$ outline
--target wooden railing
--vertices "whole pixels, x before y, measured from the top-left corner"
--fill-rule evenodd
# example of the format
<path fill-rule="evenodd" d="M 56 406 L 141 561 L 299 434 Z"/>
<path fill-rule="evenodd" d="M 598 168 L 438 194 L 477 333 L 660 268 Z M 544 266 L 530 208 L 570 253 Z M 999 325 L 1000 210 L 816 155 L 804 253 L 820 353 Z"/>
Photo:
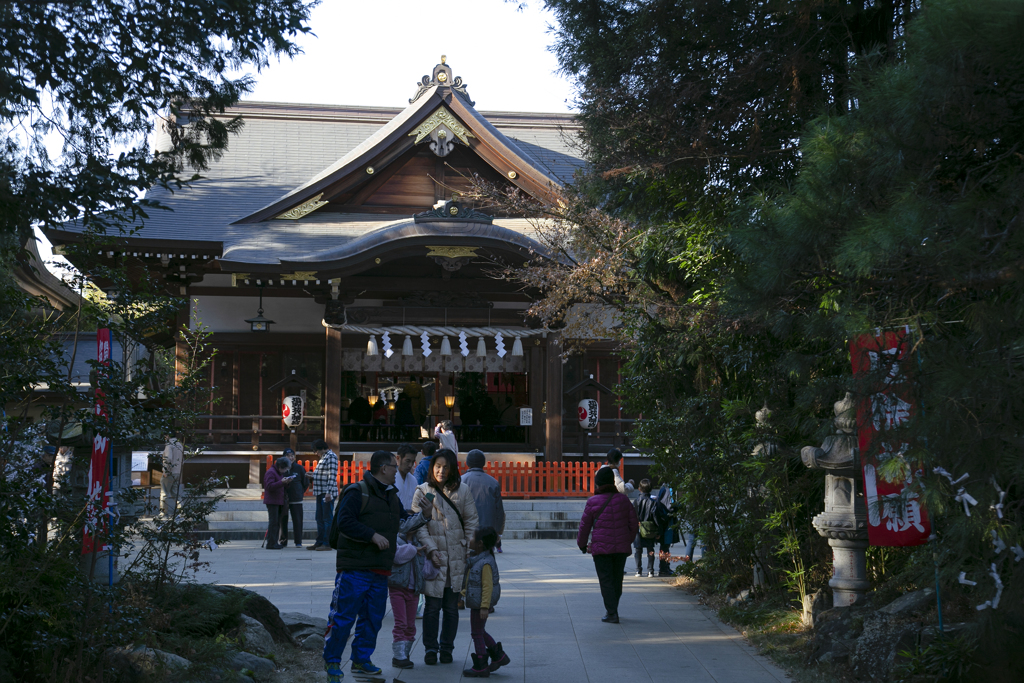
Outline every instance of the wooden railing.
<path fill-rule="evenodd" d="M 484 471 L 499 481 L 503 498 L 555 498 L 588 497 L 594 494 L 594 477 L 601 464 L 596 462 L 503 462 L 498 461 L 486 463 Z M 370 468 L 367 461 L 346 461 L 339 463 L 338 484 L 342 487 L 362 480 L 364 473 Z M 299 460 L 308 474 L 312 473 L 317 466 L 318 460 Z M 274 456 L 267 455 L 267 467 L 273 467 Z M 468 469 L 464 463 L 459 464 L 460 473 L 465 473 Z M 313 495 L 311 486 L 306 495 Z"/>

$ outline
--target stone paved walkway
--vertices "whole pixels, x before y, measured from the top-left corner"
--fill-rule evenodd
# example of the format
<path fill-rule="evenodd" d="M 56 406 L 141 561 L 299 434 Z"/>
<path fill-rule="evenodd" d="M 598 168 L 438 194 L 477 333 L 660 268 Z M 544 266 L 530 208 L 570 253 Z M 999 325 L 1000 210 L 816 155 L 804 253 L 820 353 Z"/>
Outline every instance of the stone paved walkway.
<path fill-rule="evenodd" d="M 502 644 L 514 662 L 493 676 L 500 681 L 587 683 L 617 682 L 772 683 L 791 680 L 782 670 L 755 652 L 734 629 L 720 622 L 694 598 L 655 579 L 626 576 L 618 626 L 600 622 L 604 610 L 591 557 L 582 555 L 571 540 L 506 540 L 498 557 L 503 594 L 486 627 Z M 311 552 L 305 549 L 263 550 L 256 541 L 234 541 L 203 557 L 212 561 L 211 574 L 200 574 L 199 581 L 242 586 L 266 596 L 282 611 L 302 612 L 327 618 L 334 577 L 334 552 Z M 404 683 L 461 681 L 461 670 L 471 663 L 468 613 L 464 612 L 456 643 L 455 664 L 425 666 L 419 634 L 413 656 L 416 668 L 401 672 L 390 667 L 392 621 L 390 606 L 378 639 L 375 663 L 382 667 L 389 681 L 398 674 Z"/>

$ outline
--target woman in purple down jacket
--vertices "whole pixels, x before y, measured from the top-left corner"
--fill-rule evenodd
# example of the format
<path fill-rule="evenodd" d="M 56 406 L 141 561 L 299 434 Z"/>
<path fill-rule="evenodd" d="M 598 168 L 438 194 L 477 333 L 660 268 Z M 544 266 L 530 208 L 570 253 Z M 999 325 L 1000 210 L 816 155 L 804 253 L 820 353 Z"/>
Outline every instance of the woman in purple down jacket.
<path fill-rule="evenodd" d="M 285 487 L 296 477 L 288 475 L 291 463 L 286 456 L 277 460 L 274 467 L 268 468 L 264 476 L 264 490 L 263 499 L 268 511 L 268 528 L 266 539 L 266 549 L 281 549 L 285 546 L 278 544 L 279 533 L 283 516 L 287 514 L 288 506 L 285 493 Z"/>
<path fill-rule="evenodd" d="M 639 522 L 633 506 L 626 495 L 618 492 L 615 485 L 614 474 L 611 468 L 602 468 L 595 476 L 596 494 L 588 499 L 579 527 L 577 543 L 583 553 L 590 551 L 593 558 L 606 611 L 602 621 L 608 623 L 620 623 L 617 611 L 621 595 L 625 563 L 632 550 L 632 542 L 639 531 Z"/>

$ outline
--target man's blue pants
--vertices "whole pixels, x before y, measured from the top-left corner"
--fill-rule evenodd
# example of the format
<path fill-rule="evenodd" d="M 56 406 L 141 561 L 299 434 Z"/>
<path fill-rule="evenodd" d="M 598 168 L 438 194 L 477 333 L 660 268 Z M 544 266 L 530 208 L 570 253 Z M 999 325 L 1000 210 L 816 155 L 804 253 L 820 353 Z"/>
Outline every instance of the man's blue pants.
<path fill-rule="evenodd" d="M 329 617 L 323 656 L 326 663 L 339 663 L 354 623 L 356 632 L 352 641 L 351 660 L 361 664 L 370 662 L 387 605 L 388 591 L 386 576 L 363 570 L 345 570 L 337 573 Z"/>

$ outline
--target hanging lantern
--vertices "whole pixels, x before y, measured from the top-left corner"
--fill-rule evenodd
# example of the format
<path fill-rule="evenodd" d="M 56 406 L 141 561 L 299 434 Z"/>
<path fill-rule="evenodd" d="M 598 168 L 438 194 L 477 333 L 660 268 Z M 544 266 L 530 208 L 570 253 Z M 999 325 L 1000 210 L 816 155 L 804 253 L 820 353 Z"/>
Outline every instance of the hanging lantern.
<path fill-rule="evenodd" d="M 297 427 L 301 425 L 303 420 L 303 401 L 301 396 L 288 396 L 283 399 L 282 406 L 282 416 L 285 426 L 292 428 Z"/>
<path fill-rule="evenodd" d="M 589 430 L 595 429 L 598 423 L 599 405 L 597 399 L 584 399 L 578 402 L 578 414 L 579 424 L 582 429 Z"/>
<path fill-rule="evenodd" d="M 442 356 L 452 356 L 452 350 L 449 339 L 447 335 L 442 337 L 441 346 L 440 352 Z"/>
<path fill-rule="evenodd" d="M 524 354 L 522 342 L 520 337 L 516 335 L 513 345 L 511 353 L 513 357 L 522 357 Z"/>
<path fill-rule="evenodd" d="M 403 342 L 402 353 L 403 356 L 410 356 L 414 355 L 411 337 L 410 335 L 406 335 Z"/>
<path fill-rule="evenodd" d="M 476 352 L 476 356 L 481 358 L 486 357 L 487 352 L 485 343 L 483 337 L 479 337 Z"/>
<path fill-rule="evenodd" d="M 367 356 L 375 356 L 379 355 L 378 347 L 375 335 L 370 335 L 368 343 L 366 352 Z"/>

